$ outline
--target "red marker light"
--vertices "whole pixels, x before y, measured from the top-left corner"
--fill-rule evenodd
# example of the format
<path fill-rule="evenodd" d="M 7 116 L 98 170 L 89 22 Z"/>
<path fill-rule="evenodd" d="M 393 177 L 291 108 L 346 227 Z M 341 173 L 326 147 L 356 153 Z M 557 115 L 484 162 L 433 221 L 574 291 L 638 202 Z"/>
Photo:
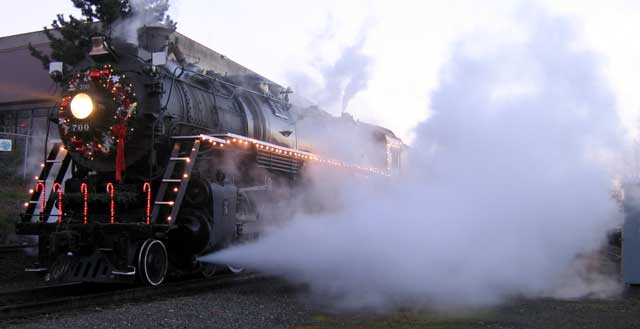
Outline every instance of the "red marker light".
<path fill-rule="evenodd" d="M 98 70 L 92 70 L 89 72 L 89 76 L 92 78 L 99 78 L 101 76 L 101 72 Z"/>

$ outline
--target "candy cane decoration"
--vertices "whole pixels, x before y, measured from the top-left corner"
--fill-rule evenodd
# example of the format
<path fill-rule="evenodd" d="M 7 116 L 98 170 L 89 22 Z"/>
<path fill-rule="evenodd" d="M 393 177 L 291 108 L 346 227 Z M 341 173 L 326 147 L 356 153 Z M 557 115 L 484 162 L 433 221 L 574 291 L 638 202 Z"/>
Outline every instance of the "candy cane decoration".
<path fill-rule="evenodd" d="M 80 189 L 83 194 L 83 203 L 84 201 L 83 210 L 83 224 L 87 224 L 88 222 L 87 216 L 88 214 L 88 187 L 86 183 L 82 183 Z"/>
<path fill-rule="evenodd" d="M 151 203 L 151 185 L 149 182 L 145 182 L 143 186 L 143 192 L 146 192 L 147 194 L 146 214 L 146 225 L 150 224 Z"/>
<path fill-rule="evenodd" d="M 57 192 L 58 196 L 58 206 L 59 212 L 58 219 L 58 223 L 62 223 L 63 211 L 63 195 L 62 186 L 59 182 L 55 182 L 52 188 L 53 193 Z"/>
<path fill-rule="evenodd" d="M 114 216 L 115 218 L 115 214 L 114 195 L 114 186 L 111 182 L 107 184 L 106 189 L 109 194 L 110 192 L 110 222 L 112 225 L 115 221 Z"/>
<path fill-rule="evenodd" d="M 35 187 L 35 192 L 41 191 L 41 197 L 40 195 L 41 203 L 41 209 L 40 213 L 41 221 L 44 219 L 45 205 L 46 187 L 44 182 L 38 182 Z"/>

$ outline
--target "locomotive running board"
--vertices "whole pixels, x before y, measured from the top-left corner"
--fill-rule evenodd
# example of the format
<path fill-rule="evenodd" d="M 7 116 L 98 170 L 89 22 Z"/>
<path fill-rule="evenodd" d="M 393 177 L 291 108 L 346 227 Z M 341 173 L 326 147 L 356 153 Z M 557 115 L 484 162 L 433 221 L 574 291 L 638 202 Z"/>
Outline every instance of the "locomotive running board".
<path fill-rule="evenodd" d="M 390 171 L 378 168 L 364 166 L 339 160 L 323 158 L 316 154 L 301 150 L 282 146 L 244 136 L 231 133 L 225 133 L 223 134 L 189 136 L 186 138 L 198 138 L 204 141 L 212 142 L 214 146 L 222 146 L 229 145 L 229 147 L 235 146 L 246 149 L 251 146 L 256 152 L 256 160 L 259 166 L 271 170 L 283 171 L 293 174 L 297 174 L 302 166 L 307 162 L 312 162 L 361 173 L 367 175 L 373 174 L 385 176 L 390 176 Z"/>
<path fill-rule="evenodd" d="M 229 144 L 230 147 L 236 146 L 245 149 L 250 146 L 255 150 L 256 158 L 256 162 L 259 167 L 274 171 L 284 172 L 295 175 L 298 174 L 306 159 L 307 160 L 318 160 L 317 156 L 311 153 L 270 143 L 252 138 L 231 133 L 207 135 L 200 135 L 203 140 L 208 141 Z"/>

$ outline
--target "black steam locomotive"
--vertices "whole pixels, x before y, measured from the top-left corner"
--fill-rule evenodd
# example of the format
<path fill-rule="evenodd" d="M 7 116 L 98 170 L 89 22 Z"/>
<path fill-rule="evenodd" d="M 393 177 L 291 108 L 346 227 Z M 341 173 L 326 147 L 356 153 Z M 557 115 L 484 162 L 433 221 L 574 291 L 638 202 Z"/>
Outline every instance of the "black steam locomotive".
<path fill-rule="evenodd" d="M 50 119 L 59 126 L 60 140 L 49 151 L 17 229 L 18 234 L 38 236 L 38 259 L 28 271 L 43 272 L 51 280 L 114 282 L 132 282 L 139 280 L 148 285 L 160 285 L 168 273 L 179 274 L 199 272 L 209 277 L 220 268 L 199 263 L 196 257 L 257 236 L 264 222 L 283 214 L 276 206 L 304 188 L 303 171 L 312 166 L 327 166 L 358 175 L 391 175 L 400 168 L 402 142 L 387 129 L 355 121 L 348 116 L 334 117 L 314 107 L 295 107 L 288 101 L 290 91 L 256 75 L 224 76 L 187 62 L 178 47 L 170 42 L 170 31 L 161 27 L 144 27 L 139 34 L 139 45 L 97 37 L 93 39 L 94 47 L 83 62 L 63 74 L 63 63 L 51 63 L 51 77 L 65 86 L 59 105 Z"/>

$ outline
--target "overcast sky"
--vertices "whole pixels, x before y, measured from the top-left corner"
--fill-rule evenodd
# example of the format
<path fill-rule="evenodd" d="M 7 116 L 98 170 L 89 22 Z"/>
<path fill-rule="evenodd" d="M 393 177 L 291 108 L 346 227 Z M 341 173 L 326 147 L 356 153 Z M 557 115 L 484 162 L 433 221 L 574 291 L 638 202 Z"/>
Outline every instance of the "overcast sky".
<path fill-rule="evenodd" d="M 411 140 L 413 127 L 430 114 L 429 94 L 437 85 L 440 70 L 456 40 L 480 31 L 502 34 L 514 33 L 520 12 L 533 5 L 556 15 L 571 19 L 578 33 L 576 47 L 591 48 L 601 55 L 604 72 L 616 94 L 619 110 L 631 138 L 636 138 L 640 105 L 640 1 L 615 0 L 601 1 L 590 0 L 490 1 L 457 0 L 441 1 L 423 1 L 329 0 L 321 1 L 277 0 L 265 1 L 173 0 L 171 14 L 178 23 L 178 31 L 285 86 L 300 84 L 294 77 L 302 74 L 317 80 L 322 80 L 322 69 L 337 61 L 344 49 L 357 44 L 362 39 L 361 53 L 369 59 L 366 71 L 366 86 L 349 104 L 346 110 L 357 118 L 389 127 L 406 140 Z M 38 30 L 49 24 L 57 13 L 75 13 L 70 0 L 3 1 L 4 19 L 0 32 L 2 36 Z M 336 107 L 328 110 L 338 114 L 341 109 Z"/>

